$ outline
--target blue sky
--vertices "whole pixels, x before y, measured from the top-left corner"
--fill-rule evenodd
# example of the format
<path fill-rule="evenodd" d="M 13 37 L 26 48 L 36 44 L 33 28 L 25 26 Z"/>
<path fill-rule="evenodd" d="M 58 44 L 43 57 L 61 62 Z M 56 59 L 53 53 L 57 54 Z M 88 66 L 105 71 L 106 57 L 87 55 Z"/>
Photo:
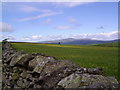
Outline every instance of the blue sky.
<path fill-rule="evenodd" d="M 118 3 L 116 2 L 102 2 L 82 3 L 73 3 L 75 2 L 67 3 L 63 2 L 59 3 L 49 2 L 3 2 L 2 5 L 2 19 L 0 24 L 2 24 L 2 37 L 5 38 L 9 36 L 10 40 L 17 41 L 33 41 L 31 42 L 37 41 L 41 41 L 52 40 L 70 38 L 82 39 L 85 38 L 95 39 L 104 40 L 108 40 L 117 39 L 118 33 Z"/>

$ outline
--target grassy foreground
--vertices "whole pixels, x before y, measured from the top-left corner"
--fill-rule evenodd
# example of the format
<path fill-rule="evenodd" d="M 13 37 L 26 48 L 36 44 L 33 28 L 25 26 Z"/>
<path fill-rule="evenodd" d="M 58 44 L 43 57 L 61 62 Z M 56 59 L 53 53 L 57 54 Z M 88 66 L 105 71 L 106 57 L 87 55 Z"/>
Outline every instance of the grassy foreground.
<path fill-rule="evenodd" d="M 118 47 L 106 47 L 90 46 L 73 45 L 59 45 L 45 44 L 29 43 L 12 43 L 12 46 L 18 50 L 20 50 L 31 53 L 41 53 L 47 55 L 56 57 L 57 59 L 64 60 L 70 60 L 77 64 L 78 65 L 79 65 L 86 68 L 91 68 L 102 67 L 104 69 L 106 77 L 107 76 L 115 76 L 119 81 L 120 79 L 118 77 Z"/>

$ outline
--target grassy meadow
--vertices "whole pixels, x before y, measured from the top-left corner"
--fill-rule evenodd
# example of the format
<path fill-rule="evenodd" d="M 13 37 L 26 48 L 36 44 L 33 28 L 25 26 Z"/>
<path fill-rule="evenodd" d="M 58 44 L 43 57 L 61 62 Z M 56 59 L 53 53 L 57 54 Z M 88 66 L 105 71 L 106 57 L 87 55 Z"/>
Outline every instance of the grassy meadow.
<path fill-rule="evenodd" d="M 119 81 L 120 79 L 118 77 L 118 47 L 109 47 L 97 46 L 81 45 L 58 45 L 46 44 L 30 43 L 11 43 L 13 47 L 17 49 L 18 50 L 20 50 L 31 53 L 41 53 L 46 55 L 53 56 L 60 60 L 70 60 L 78 65 L 79 65 L 86 68 L 91 68 L 102 67 L 104 69 L 106 77 L 107 76 L 115 76 Z"/>
<path fill-rule="evenodd" d="M 106 43 L 98 44 L 94 44 L 92 45 L 97 46 L 110 47 L 120 47 L 119 44 L 120 46 L 120 42 L 110 42 L 112 43 Z"/>

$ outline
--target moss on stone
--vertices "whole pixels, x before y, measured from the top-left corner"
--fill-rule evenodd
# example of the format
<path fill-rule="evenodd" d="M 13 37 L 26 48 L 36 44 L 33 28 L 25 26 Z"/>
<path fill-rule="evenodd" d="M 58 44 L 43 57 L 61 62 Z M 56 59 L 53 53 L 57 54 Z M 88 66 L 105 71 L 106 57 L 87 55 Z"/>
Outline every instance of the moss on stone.
<path fill-rule="evenodd" d="M 24 61 L 24 57 L 28 54 L 22 54 L 24 55 L 20 55 L 17 59 L 17 64 L 18 64 Z"/>
<path fill-rule="evenodd" d="M 13 73 L 12 78 L 14 80 L 15 80 L 19 79 L 20 75 L 21 74 L 15 73 Z"/>

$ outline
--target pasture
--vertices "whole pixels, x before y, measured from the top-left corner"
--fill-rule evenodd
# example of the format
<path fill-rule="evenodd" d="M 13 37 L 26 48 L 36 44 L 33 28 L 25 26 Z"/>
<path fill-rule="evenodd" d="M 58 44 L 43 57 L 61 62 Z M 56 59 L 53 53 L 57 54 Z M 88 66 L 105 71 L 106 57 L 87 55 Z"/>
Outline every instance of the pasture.
<path fill-rule="evenodd" d="M 11 43 L 13 47 L 17 49 L 18 50 L 20 50 L 31 53 L 41 53 L 49 56 L 53 56 L 60 60 L 70 60 L 78 65 L 82 67 L 88 68 L 92 68 L 101 67 L 104 69 L 106 77 L 107 76 L 115 76 L 119 81 L 120 79 L 118 77 L 118 47 L 108 47 L 96 46 L 80 45 L 57 45 L 47 44 L 31 43 Z"/>
<path fill-rule="evenodd" d="M 94 44 L 92 45 L 97 46 L 110 47 L 120 47 L 119 44 L 120 46 L 120 42 L 110 42 L 112 43 L 106 43 L 98 44 Z"/>

